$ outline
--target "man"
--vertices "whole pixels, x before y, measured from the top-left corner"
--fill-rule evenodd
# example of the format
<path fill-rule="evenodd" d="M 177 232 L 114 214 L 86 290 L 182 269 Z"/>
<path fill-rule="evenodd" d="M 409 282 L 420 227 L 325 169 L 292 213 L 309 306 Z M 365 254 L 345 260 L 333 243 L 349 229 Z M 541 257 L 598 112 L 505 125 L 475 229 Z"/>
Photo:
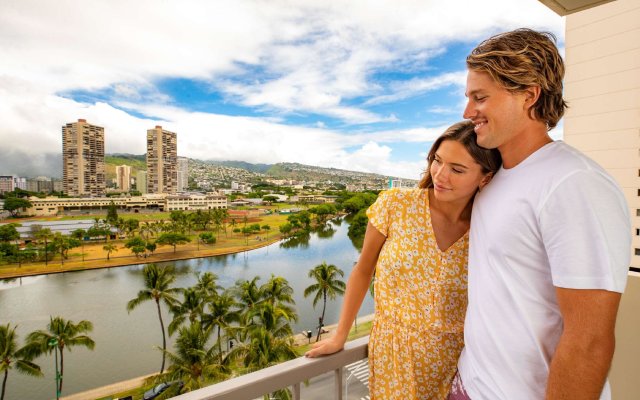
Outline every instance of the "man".
<path fill-rule="evenodd" d="M 614 328 L 619 301 L 625 286 L 630 258 L 630 221 L 626 203 L 618 185 L 600 166 L 560 140 L 555 142 L 547 135 L 564 114 L 566 104 L 562 97 L 563 63 L 551 34 L 520 29 L 490 38 L 479 45 L 467 58 L 468 72 L 466 94 L 469 100 L 463 115 L 474 123 L 478 144 L 487 148 L 497 148 L 503 157 L 503 167 L 475 200 L 471 222 L 469 272 L 469 303 L 465 324 L 465 346 L 450 398 L 479 400 L 514 399 L 610 399 L 610 390 L 606 379 L 614 351 Z"/>

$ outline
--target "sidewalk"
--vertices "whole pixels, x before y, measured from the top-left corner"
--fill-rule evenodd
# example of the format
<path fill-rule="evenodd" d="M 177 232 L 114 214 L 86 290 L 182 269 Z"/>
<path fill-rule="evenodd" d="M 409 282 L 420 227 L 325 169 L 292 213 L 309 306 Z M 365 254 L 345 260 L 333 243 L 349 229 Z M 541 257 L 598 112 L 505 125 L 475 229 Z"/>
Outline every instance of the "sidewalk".
<path fill-rule="evenodd" d="M 143 386 L 144 380 L 154 375 L 154 374 L 148 375 L 128 380 L 97 388 L 67 396 L 61 397 L 61 400 L 94 400 L 130 390 Z"/>

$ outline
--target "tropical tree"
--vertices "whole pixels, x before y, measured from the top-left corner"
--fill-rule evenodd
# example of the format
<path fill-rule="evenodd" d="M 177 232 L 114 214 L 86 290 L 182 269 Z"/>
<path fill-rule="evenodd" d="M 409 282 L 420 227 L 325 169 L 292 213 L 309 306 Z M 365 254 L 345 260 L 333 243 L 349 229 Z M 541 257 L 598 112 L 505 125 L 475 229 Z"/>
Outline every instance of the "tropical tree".
<path fill-rule="evenodd" d="M 314 308 L 321 298 L 323 301 L 323 306 L 322 313 L 319 319 L 318 333 L 315 341 L 320 341 L 326 308 L 327 298 L 334 300 L 339 295 L 343 295 L 346 287 L 345 282 L 338 278 L 344 276 L 344 271 L 331 264 L 328 265 L 325 261 L 310 270 L 308 276 L 314 279 L 315 283 L 307 287 L 304 292 L 304 298 L 314 294 L 313 303 Z"/>
<path fill-rule="evenodd" d="M 146 252 L 145 251 L 146 242 L 140 237 L 136 236 L 126 241 L 124 246 L 129 249 L 138 257 L 140 253 Z"/>
<path fill-rule="evenodd" d="M 32 203 L 29 200 L 15 197 L 7 197 L 4 202 L 3 208 L 11 213 L 12 217 L 16 217 L 21 210 L 25 210 L 32 207 Z"/>
<path fill-rule="evenodd" d="M 5 393 L 9 371 L 14 368 L 20 373 L 33 376 L 41 376 L 43 375 L 39 366 L 31 361 L 25 353 L 24 348 L 18 348 L 17 340 L 17 336 L 15 332 L 15 327 L 8 325 L 0 325 L 0 373 L 4 373 L 0 395 L 0 400 L 4 400 Z"/>
<path fill-rule="evenodd" d="M 52 247 L 60 254 L 61 260 L 61 264 L 64 265 L 64 259 L 68 258 L 68 250 L 72 248 L 80 246 L 80 241 L 71 237 L 65 236 L 60 233 L 61 232 L 56 232 L 52 240 Z"/>
<path fill-rule="evenodd" d="M 152 255 L 155 251 L 157 248 L 157 246 L 155 242 L 149 241 L 145 243 L 145 249 Z"/>
<path fill-rule="evenodd" d="M 164 381 L 183 381 L 182 391 L 185 392 L 199 389 L 212 380 L 223 378 L 228 375 L 228 369 L 221 363 L 216 346 L 208 346 L 212 332 L 211 328 L 203 329 L 200 323 L 196 321 L 188 326 L 181 327 L 174 346 L 175 352 L 163 350 L 163 354 L 168 357 L 170 363 L 165 374 L 160 378 Z M 172 396 L 179 393 L 167 393 Z"/>
<path fill-rule="evenodd" d="M 108 207 L 107 211 L 107 215 L 105 219 L 105 221 L 113 226 L 114 224 L 115 226 L 118 221 L 118 217 L 117 208 L 114 202 L 112 201 L 111 201 Z"/>
<path fill-rule="evenodd" d="M 205 299 L 209 299 L 214 298 L 218 296 L 218 291 L 224 289 L 216 283 L 219 278 L 215 273 L 208 271 L 202 274 L 198 271 L 196 274 L 197 279 L 197 283 L 194 287 L 198 290 Z"/>
<path fill-rule="evenodd" d="M 84 256 L 85 258 L 84 249 L 84 239 L 87 234 L 86 230 L 79 228 L 71 232 L 71 236 L 75 239 L 79 241 L 82 249 L 82 260 L 84 263 Z"/>
<path fill-rule="evenodd" d="M 136 298 L 130 300 L 127 304 L 127 311 L 130 312 L 144 302 L 150 300 L 155 301 L 163 339 L 163 355 L 160 373 L 163 373 L 165 365 L 166 337 L 160 304 L 162 301 L 169 308 L 177 302 L 175 295 L 182 290 L 179 288 L 170 288 L 171 284 L 175 281 L 176 277 L 173 268 L 169 266 L 158 267 L 154 264 L 148 264 L 143 268 L 144 289 L 139 291 Z"/>
<path fill-rule="evenodd" d="M 174 252 L 175 254 L 177 245 L 182 244 L 186 244 L 192 240 L 182 233 L 170 232 L 168 233 L 164 233 L 159 236 L 155 243 L 159 245 L 169 245 L 173 246 Z"/>
<path fill-rule="evenodd" d="M 178 328 L 188 320 L 190 324 L 200 320 L 203 314 L 204 306 L 204 298 L 199 294 L 201 293 L 197 288 L 193 287 L 182 290 L 183 298 L 183 302 L 177 302 L 170 307 L 170 310 L 174 317 L 168 327 L 168 332 L 171 337 L 178 329 Z"/>
<path fill-rule="evenodd" d="M 43 228 L 38 225 L 33 225 L 32 228 L 34 231 L 33 235 L 39 242 L 44 242 L 45 258 L 45 265 L 48 265 L 48 241 L 53 238 L 53 234 L 50 228 Z"/>
<path fill-rule="evenodd" d="M 202 318 L 203 327 L 208 328 L 213 328 L 217 330 L 217 339 L 216 343 L 218 347 L 219 361 L 222 364 L 222 345 L 223 339 L 222 330 L 226 333 L 233 323 L 240 322 L 240 313 L 237 309 L 238 305 L 232 296 L 228 292 L 224 292 L 216 297 L 209 297 L 207 304 L 208 308 Z"/>
<path fill-rule="evenodd" d="M 260 291 L 264 300 L 271 303 L 273 305 L 285 310 L 290 315 L 292 320 L 297 321 L 297 314 L 292 306 L 296 304 L 293 298 L 293 289 L 284 277 L 276 276 L 272 275 L 268 282 L 267 282 L 260 287 Z"/>
<path fill-rule="evenodd" d="M 27 337 L 27 344 L 24 351 L 31 357 L 36 357 L 46 353 L 49 354 L 54 351 L 58 351 L 60 355 L 59 366 L 60 374 L 58 384 L 58 392 L 62 392 L 64 372 L 64 349 L 66 348 L 70 351 L 71 347 L 82 346 L 92 350 L 95 348 L 95 341 L 85 334 L 93 330 L 93 324 L 87 320 L 81 320 L 77 324 L 70 320 L 66 320 L 61 317 L 51 317 L 46 330 L 40 330 L 30 333 Z"/>
<path fill-rule="evenodd" d="M 239 360 L 243 365 L 251 370 L 258 370 L 285 361 L 293 359 L 297 357 L 293 340 L 289 316 L 281 309 L 267 301 L 253 307 L 249 314 L 249 319 L 253 322 L 245 327 L 247 340 L 242 341 L 228 353 L 227 358 L 231 360 Z M 290 392 L 285 389 L 272 394 L 279 398 L 290 398 Z M 269 399 L 270 395 L 265 395 L 264 399 Z"/>
<path fill-rule="evenodd" d="M 110 256 L 111 252 L 117 252 L 117 250 L 118 250 L 116 245 L 110 243 L 103 246 L 103 250 L 107 253 L 107 260 L 110 260 Z"/>
<path fill-rule="evenodd" d="M 21 239 L 20 238 L 20 235 L 16 228 L 18 224 L 11 223 L 4 225 L 0 225 L 0 242 L 9 242 Z"/>
<path fill-rule="evenodd" d="M 243 324 L 247 324 L 250 312 L 257 304 L 263 300 L 263 295 L 257 283 L 260 278 L 257 276 L 250 280 L 238 280 L 235 285 L 231 290 L 231 292 L 238 301 L 241 309 L 242 319 Z"/>

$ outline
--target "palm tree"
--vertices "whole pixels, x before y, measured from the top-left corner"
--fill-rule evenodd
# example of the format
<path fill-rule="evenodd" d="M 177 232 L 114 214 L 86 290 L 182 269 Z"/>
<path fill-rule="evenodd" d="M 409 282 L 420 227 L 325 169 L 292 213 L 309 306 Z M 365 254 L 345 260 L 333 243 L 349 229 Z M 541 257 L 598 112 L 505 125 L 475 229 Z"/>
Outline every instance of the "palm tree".
<path fill-rule="evenodd" d="M 320 340 L 325 313 L 326 309 L 327 297 L 333 300 L 338 295 L 344 294 L 346 284 L 337 277 L 343 277 L 345 273 L 334 265 L 323 262 L 310 270 L 308 276 L 314 279 L 315 283 L 306 288 L 304 292 L 304 298 L 315 293 L 313 300 L 314 309 L 319 300 L 323 298 L 323 307 L 321 316 L 319 320 L 318 332 L 316 341 Z"/>
<path fill-rule="evenodd" d="M 257 280 L 261 279 L 257 276 L 250 280 L 238 280 L 232 290 L 233 295 L 236 297 L 241 308 L 242 320 L 247 324 L 247 318 L 249 313 L 253 308 L 257 304 L 263 300 L 263 294 L 257 284 Z"/>
<path fill-rule="evenodd" d="M 85 256 L 84 251 L 84 239 L 87 234 L 86 230 L 79 228 L 71 232 L 72 237 L 80 241 L 82 248 L 82 259 L 83 263 L 85 261 L 84 256 Z"/>
<path fill-rule="evenodd" d="M 174 347 L 176 353 L 165 350 L 163 352 L 169 359 L 170 363 L 165 374 L 161 377 L 163 381 L 181 381 L 184 383 L 183 392 L 199 389 L 212 380 L 226 377 L 228 369 L 220 363 L 215 346 L 207 347 L 212 333 L 212 328 L 203 329 L 198 321 L 187 326 L 181 327 Z M 175 395 L 178 393 L 169 393 Z"/>
<path fill-rule="evenodd" d="M 110 253 L 113 252 L 117 252 L 117 246 L 113 244 L 108 244 L 103 246 L 103 250 L 107 252 L 107 260 L 111 259 L 110 258 Z"/>
<path fill-rule="evenodd" d="M 249 314 L 253 323 L 245 327 L 247 339 L 231 350 L 227 357 L 230 360 L 240 360 L 243 365 L 251 370 L 258 370 L 278 363 L 296 358 L 297 355 L 291 334 L 290 317 L 282 310 L 267 301 L 255 306 Z M 290 393 L 286 389 L 275 393 L 281 398 L 289 398 Z M 263 397 L 268 400 L 269 395 Z"/>
<path fill-rule="evenodd" d="M 297 316 L 292 306 L 296 304 L 293 298 L 293 289 L 284 277 L 276 276 L 272 275 L 268 282 L 260 287 L 260 291 L 265 301 L 267 301 L 274 305 L 284 309 L 291 315 L 294 315 L 294 321 L 297 321 Z"/>
<path fill-rule="evenodd" d="M 59 351 L 60 355 L 59 369 L 60 373 L 58 392 L 62 392 L 64 372 L 64 349 L 76 346 L 83 346 L 91 350 L 95 348 L 95 343 L 90 337 L 84 334 L 93 330 L 93 324 L 87 320 L 82 320 L 76 324 L 70 320 L 66 320 L 61 317 L 51 317 L 50 322 L 47 326 L 47 330 L 40 330 L 30 333 L 27 337 L 27 344 L 24 350 L 33 358 L 45 353 L 49 354 L 54 351 Z"/>
<path fill-rule="evenodd" d="M 200 275 L 200 271 L 196 273 L 197 281 L 195 288 L 199 290 L 206 299 L 218 296 L 218 291 L 224 289 L 216 283 L 219 278 L 214 272 L 206 272 Z"/>
<path fill-rule="evenodd" d="M 171 306 L 171 311 L 173 315 L 173 318 L 171 322 L 168 326 L 168 331 L 170 336 L 188 319 L 191 324 L 197 321 L 202 317 L 204 308 L 204 300 L 197 288 L 186 288 L 182 292 L 184 300 Z"/>
<path fill-rule="evenodd" d="M 14 329 L 8 324 L 0 326 L 0 370 L 4 375 L 2 383 L 2 388 L 0 394 L 0 400 L 4 400 L 5 392 L 9 370 L 15 368 L 17 372 L 33 376 L 41 376 L 43 375 L 39 366 L 30 361 L 26 356 L 24 348 L 18 348 L 17 341 L 17 336 Z"/>
<path fill-rule="evenodd" d="M 53 234 L 50 228 L 43 228 L 36 230 L 36 231 L 34 235 L 35 237 L 38 241 L 44 241 L 45 259 L 45 265 L 48 265 L 48 240 L 52 238 Z"/>
<path fill-rule="evenodd" d="M 218 353 L 220 358 L 219 362 L 222 363 L 222 330 L 224 330 L 225 334 L 233 322 L 240 322 L 240 312 L 235 309 L 238 305 L 230 294 L 225 292 L 214 297 L 211 297 L 207 304 L 208 306 L 208 311 L 203 315 L 202 320 L 203 327 L 208 328 L 215 328 L 217 331 L 217 339 Z"/>
<path fill-rule="evenodd" d="M 160 303 L 162 301 L 170 308 L 177 300 L 174 295 L 182 290 L 178 288 L 171 288 L 170 285 L 175 281 L 176 277 L 172 267 L 159 267 L 154 264 L 148 264 L 143 270 L 144 283 L 145 289 L 138 292 L 137 297 L 131 300 L 127 304 L 127 311 L 130 312 L 142 303 L 148 300 L 154 300 L 156 304 L 160 323 L 163 341 L 163 355 L 160 373 L 163 373 L 165 364 L 166 338 L 165 330 L 161 312 Z"/>

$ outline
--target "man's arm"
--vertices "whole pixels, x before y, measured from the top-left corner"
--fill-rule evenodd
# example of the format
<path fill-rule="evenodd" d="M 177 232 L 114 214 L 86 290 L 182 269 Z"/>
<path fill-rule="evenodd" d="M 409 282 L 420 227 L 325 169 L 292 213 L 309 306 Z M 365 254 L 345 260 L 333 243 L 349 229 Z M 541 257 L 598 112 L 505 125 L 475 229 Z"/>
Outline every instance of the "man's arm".
<path fill-rule="evenodd" d="M 621 295 L 620 293 L 601 290 L 572 289 L 556 288 L 557 299 L 563 319 L 563 331 L 555 353 L 552 359 L 546 394 L 546 400 L 570 399 L 575 400 L 589 399 L 598 400 L 601 393 L 611 364 L 615 346 L 615 322 Z"/>

